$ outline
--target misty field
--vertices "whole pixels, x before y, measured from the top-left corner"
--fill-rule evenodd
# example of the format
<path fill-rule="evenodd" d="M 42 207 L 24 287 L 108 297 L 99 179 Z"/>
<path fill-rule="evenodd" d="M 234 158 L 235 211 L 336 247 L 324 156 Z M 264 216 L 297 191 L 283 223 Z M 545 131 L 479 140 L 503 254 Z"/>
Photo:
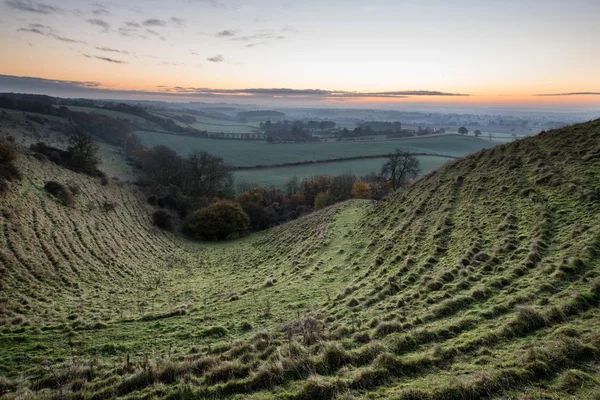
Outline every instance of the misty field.
<path fill-rule="evenodd" d="M 451 156 L 463 156 L 494 145 L 489 141 L 470 137 L 452 136 L 446 136 L 426 138 L 417 138 L 406 140 L 391 140 L 360 142 L 304 143 L 300 144 L 270 144 L 264 141 L 222 140 L 207 139 L 173 135 L 152 132 L 138 131 L 137 133 L 144 145 L 150 147 L 160 145 L 167 145 L 184 156 L 195 150 L 201 150 L 223 157 L 226 162 L 236 166 L 267 165 L 303 161 L 324 160 L 336 158 L 386 154 L 392 152 L 397 148 L 410 152 L 421 153 L 441 154 Z"/>
<path fill-rule="evenodd" d="M 367 159 L 303 165 L 286 167 L 235 171 L 234 176 L 236 182 L 256 183 L 262 186 L 270 186 L 281 187 L 291 178 L 295 176 L 301 179 L 325 173 L 336 176 L 349 172 L 357 176 L 361 176 L 373 173 L 377 174 L 381 171 L 381 167 L 386 160 L 385 158 L 376 158 L 374 159 Z M 434 156 L 418 156 L 423 174 L 439 167 L 453 160 L 449 158 Z"/>

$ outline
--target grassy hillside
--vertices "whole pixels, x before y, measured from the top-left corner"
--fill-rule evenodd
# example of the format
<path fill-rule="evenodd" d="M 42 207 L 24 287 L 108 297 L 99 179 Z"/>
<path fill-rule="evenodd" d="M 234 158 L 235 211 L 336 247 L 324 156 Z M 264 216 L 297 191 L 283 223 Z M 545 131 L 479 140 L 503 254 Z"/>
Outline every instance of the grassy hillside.
<path fill-rule="evenodd" d="M 194 244 L 156 232 L 149 224 L 145 207 L 125 186 L 99 186 L 94 182 L 24 157 L 18 162 L 28 179 L 3 199 L 0 217 L 2 238 L 2 326 L 0 342 L 0 392 L 7 398 L 155 398 L 352 399 L 356 398 L 437 399 L 517 398 L 522 399 L 599 399 L 600 384 L 600 119 L 476 153 L 435 171 L 381 203 L 354 201 L 335 206 L 291 223 L 236 241 L 214 244 Z M 74 210 L 58 205 L 38 188 L 44 179 L 76 180 L 83 189 Z M 87 203 L 100 204 L 106 200 L 119 202 L 117 209 L 84 211 Z"/>
<path fill-rule="evenodd" d="M 288 144 L 272 144 L 262 141 L 247 141 L 243 140 L 227 141 L 197 138 L 164 134 L 153 132 L 137 132 L 144 145 L 150 147 L 160 145 L 166 145 L 184 155 L 196 150 L 202 150 L 223 157 L 226 162 L 236 166 L 266 165 L 300 161 L 323 160 L 336 158 L 386 154 L 398 148 L 408 152 L 441 154 L 452 156 L 463 156 L 494 145 L 489 141 L 456 135 L 425 138 L 413 138 L 405 140 L 390 140 L 359 142 L 344 142 Z"/>

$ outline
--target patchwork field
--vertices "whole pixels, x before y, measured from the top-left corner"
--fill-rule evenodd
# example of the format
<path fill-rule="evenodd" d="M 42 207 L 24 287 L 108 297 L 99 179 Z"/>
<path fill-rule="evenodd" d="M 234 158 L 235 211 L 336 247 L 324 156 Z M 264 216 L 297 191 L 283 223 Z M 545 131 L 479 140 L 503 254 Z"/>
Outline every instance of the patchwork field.
<path fill-rule="evenodd" d="M 379 174 L 382 166 L 385 162 L 387 158 L 375 158 L 373 159 L 367 159 L 314 164 L 275 168 L 234 171 L 234 177 L 236 182 L 256 183 L 262 186 L 269 186 L 282 187 L 292 177 L 296 176 L 301 180 L 309 177 L 327 173 L 334 176 L 343 174 L 349 172 L 359 177 L 372 173 Z M 433 156 L 418 156 L 420 163 L 420 167 L 423 175 L 453 160 L 449 158 Z"/>
<path fill-rule="evenodd" d="M 489 141 L 456 135 L 427 138 L 416 138 L 408 140 L 391 140 L 360 142 L 307 143 L 297 144 L 270 144 L 264 141 L 224 140 L 205 139 L 149 132 L 137 132 L 145 146 L 166 145 L 184 155 L 196 150 L 200 150 L 221 156 L 229 163 L 236 166 L 266 165 L 300 161 L 323 160 L 337 158 L 387 154 L 397 148 L 410 152 L 440 154 L 452 156 L 463 156 L 494 145 Z"/>
<path fill-rule="evenodd" d="M 40 398 L 129 399 L 171 398 L 308 399 L 599 399 L 600 380 L 600 120 L 482 151 L 444 166 L 382 202 L 350 201 L 250 237 L 223 243 L 196 243 L 156 230 L 150 223 L 148 206 L 126 185 L 101 186 L 96 179 L 82 177 L 23 154 L 17 163 L 25 178 L 19 183 L 12 182 L 0 205 L 0 396 L 6 399 Z M 81 191 L 73 208 L 63 206 L 41 188 L 48 179 L 79 185 Z"/>

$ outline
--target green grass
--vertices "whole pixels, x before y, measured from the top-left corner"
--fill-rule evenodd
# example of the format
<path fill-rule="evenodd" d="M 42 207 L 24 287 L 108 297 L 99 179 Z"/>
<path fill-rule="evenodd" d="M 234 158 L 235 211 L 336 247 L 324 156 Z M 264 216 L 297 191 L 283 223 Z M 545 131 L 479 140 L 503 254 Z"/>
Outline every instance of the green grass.
<path fill-rule="evenodd" d="M 372 173 L 378 174 L 381 170 L 381 167 L 386 160 L 385 158 L 378 158 L 374 159 L 368 159 L 315 164 L 275 168 L 234 171 L 234 177 L 236 182 L 243 182 L 254 183 L 264 186 L 268 186 L 283 187 L 288 180 L 295 176 L 301 180 L 309 177 L 326 173 L 336 176 L 349 172 L 359 177 Z M 452 160 L 446 157 L 428 156 L 418 156 L 420 163 L 422 174 L 427 173 L 439 167 Z"/>
<path fill-rule="evenodd" d="M 335 158 L 385 154 L 399 148 L 405 151 L 421 153 L 432 153 L 453 156 L 463 156 L 494 145 L 488 141 L 473 138 L 457 136 L 449 136 L 429 138 L 416 138 L 408 140 L 357 142 L 312 143 L 296 144 L 271 144 L 261 141 L 228 141 L 187 137 L 150 132 L 137 132 L 145 146 L 167 145 L 183 155 L 195 150 L 201 150 L 221 156 L 227 162 L 237 166 L 244 166 L 276 164 L 289 162 L 319 160 Z"/>
<path fill-rule="evenodd" d="M 350 201 L 250 237 L 224 243 L 196 243 L 156 230 L 150 224 L 150 207 L 127 185 L 100 186 L 97 181 L 24 156 L 16 162 L 26 178 L 2 199 L 0 214 L 0 393 L 7 398 L 169 398 L 328 399 L 332 398 L 433 399 L 517 398 L 522 399 L 598 399 L 600 380 L 600 121 L 593 121 L 479 152 L 427 174 L 412 186 L 379 203 Z M 40 189 L 47 180 L 74 181 L 82 187 L 73 208 L 62 206 Z M 105 213 L 100 205 L 107 200 L 119 203 L 116 209 Z"/>

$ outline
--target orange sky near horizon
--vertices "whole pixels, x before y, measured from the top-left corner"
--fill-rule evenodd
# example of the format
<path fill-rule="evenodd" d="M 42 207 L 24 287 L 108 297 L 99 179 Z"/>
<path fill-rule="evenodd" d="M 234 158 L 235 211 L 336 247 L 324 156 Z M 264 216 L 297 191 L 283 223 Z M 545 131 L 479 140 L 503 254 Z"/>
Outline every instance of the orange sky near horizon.
<path fill-rule="evenodd" d="M 600 27 L 595 18 L 600 14 L 600 3 L 586 0 L 547 0 L 541 8 L 539 1 L 499 2 L 488 0 L 457 0 L 451 4 L 441 0 L 415 1 L 373 0 L 367 5 L 357 0 L 322 2 L 310 0 L 300 3 L 281 2 L 277 0 L 236 1 L 232 0 L 158 2 L 153 0 L 122 3 L 103 1 L 89 3 L 77 0 L 29 0 L 24 2 L 5 1 L 0 3 L 0 53 L 6 55 L 0 65 L 0 74 L 68 81 L 97 82 L 101 88 L 119 91 L 157 92 L 163 87 L 206 88 L 228 90 L 258 88 L 314 89 L 364 93 L 398 91 L 429 91 L 466 94 L 470 96 L 411 96 L 407 98 L 353 97 L 329 99 L 319 95 L 318 102 L 339 103 L 391 104 L 395 103 L 521 105 L 559 107 L 600 107 L 600 95 L 538 96 L 534 95 L 585 92 L 600 93 L 600 53 L 596 50 Z M 302 98 L 293 93 L 283 97 Z"/>

